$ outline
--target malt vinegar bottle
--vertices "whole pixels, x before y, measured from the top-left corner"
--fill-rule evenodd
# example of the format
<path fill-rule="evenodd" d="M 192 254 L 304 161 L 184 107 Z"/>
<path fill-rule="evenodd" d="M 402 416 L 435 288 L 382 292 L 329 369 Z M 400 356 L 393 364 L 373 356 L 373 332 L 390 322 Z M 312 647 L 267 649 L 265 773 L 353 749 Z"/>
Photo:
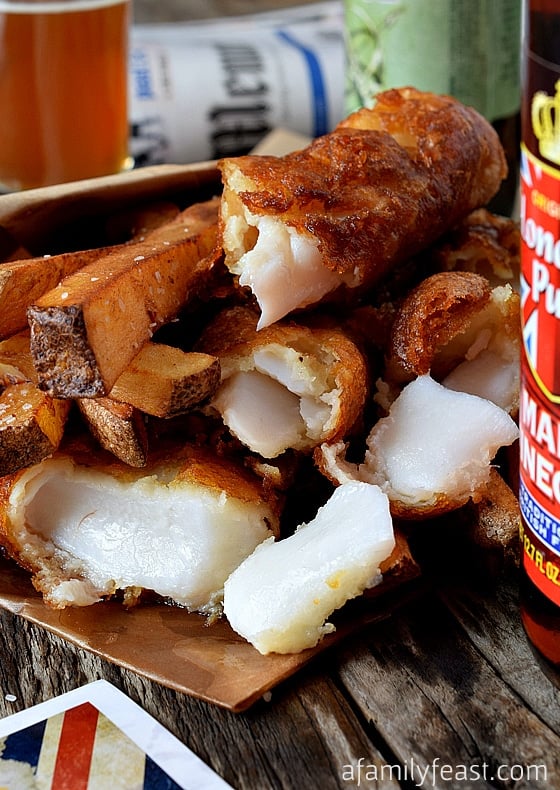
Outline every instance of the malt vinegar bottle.
<path fill-rule="evenodd" d="M 524 0 L 523 14 L 520 209 L 522 288 L 522 322 L 523 342 L 521 367 L 520 420 L 520 489 L 522 558 L 521 563 L 521 616 L 528 637 L 552 679 L 558 682 L 560 671 L 560 3 L 556 0 Z"/>

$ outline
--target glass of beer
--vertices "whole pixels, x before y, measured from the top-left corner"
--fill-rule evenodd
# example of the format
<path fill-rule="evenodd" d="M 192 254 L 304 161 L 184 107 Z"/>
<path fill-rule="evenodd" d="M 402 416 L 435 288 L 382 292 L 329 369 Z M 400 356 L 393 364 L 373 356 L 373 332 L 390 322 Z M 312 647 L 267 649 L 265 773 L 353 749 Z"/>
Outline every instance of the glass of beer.
<path fill-rule="evenodd" d="M 130 17 L 130 0 L 0 0 L 0 191 L 15 191 L 116 173 L 130 167 L 128 115 L 128 44 Z"/>

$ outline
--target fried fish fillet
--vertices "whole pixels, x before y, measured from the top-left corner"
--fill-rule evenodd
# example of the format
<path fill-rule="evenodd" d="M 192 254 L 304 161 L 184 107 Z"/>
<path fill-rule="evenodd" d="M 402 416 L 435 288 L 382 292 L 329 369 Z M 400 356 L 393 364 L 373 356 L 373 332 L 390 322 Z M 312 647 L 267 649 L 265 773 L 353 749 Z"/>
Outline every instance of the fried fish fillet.
<path fill-rule="evenodd" d="M 34 584 L 49 605 L 57 607 L 88 605 L 122 590 L 129 599 L 148 589 L 191 610 L 212 614 L 219 609 L 223 583 L 235 567 L 263 540 L 278 532 L 278 506 L 272 494 L 265 493 L 259 481 L 237 465 L 209 454 L 199 447 L 174 444 L 157 452 L 143 470 L 131 468 L 86 444 L 70 448 L 24 470 L 0 479 L 0 542 L 17 562 L 32 572 Z"/>
<path fill-rule="evenodd" d="M 520 267 L 520 225 L 513 219 L 496 215 L 483 207 L 474 211 L 463 220 L 431 250 L 431 256 L 440 270 L 447 271 L 458 270 L 475 272 L 484 275 L 493 286 L 507 284 L 518 290 Z"/>
<path fill-rule="evenodd" d="M 228 269 L 238 277 L 239 284 L 250 288 L 261 309 L 259 329 L 295 310 L 316 303 L 338 289 L 369 289 L 394 266 L 432 244 L 440 235 L 476 208 L 484 205 L 496 193 L 507 170 L 503 151 L 493 127 L 479 114 L 450 97 L 404 88 L 379 94 L 375 107 L 352 114 L 333 131 L 313 141 L 307 148 L 279 157 L 248 155 L 219 161 L 224 187 L 220 212 L 219 232 Z"/>
<path fill-rule="evenodd" d="M 519 319 L 520 303 L 519 296 L 509 284 L 492 287 L 486 278 L 473 272 L 461 271 L 446 271 L 429 276 L 407 294 L 396 311 L 387 347 L 384 379 L 390 386 L 410 381 L 417 376 L 429 373 L 448 387 L 487 398 L 512 414 L 517 414 L 519 403 L 519 360 L 521 340 Z"/>
<path fill-rule="evenodd" d="M 266 458 L 274 458 L 289 449 L 309 451 L 322 442 L 343 438 L 351 431 L 363 411 L 367 390 L 367 368 L 365 358 L 351 339 L 339 328 L 313 327 L 284 321 L 257 332 L 258 315 L 250 308 L 236 307 L 222 312 L 209 326 L 198 344 L 201 349 L 220 358 L 221 383 L 211 402 L 234 435 L 252 451 Z"/>
<path fill-rule="evenodd" d="M 517 425 L 506 411 L 487 399 L 445 387 L 426 374 L 418 377 L 407 385 L 391 406 L 389 413 L 374 424 L 367 438 L 367 447 L 363 463 L 357 464 L 346 462 L 344 443 L 322 446 L 316 453 L 317 463 L 326 475 L 340 484 L 353 480 L 359 480 L 377 485 L 389 496 L 392 514 L 403 518 L 417 519 L 430 517 L 456 509 L 485 493 L 495 456 L 500 448 L 513 444 L 519 436 Z"/>

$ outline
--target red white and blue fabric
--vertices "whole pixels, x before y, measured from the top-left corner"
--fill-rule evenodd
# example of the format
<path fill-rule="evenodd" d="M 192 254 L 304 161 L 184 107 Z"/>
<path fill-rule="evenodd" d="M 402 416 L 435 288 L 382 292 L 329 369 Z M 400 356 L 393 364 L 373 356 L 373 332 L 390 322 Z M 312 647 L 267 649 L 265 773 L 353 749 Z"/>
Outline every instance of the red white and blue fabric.
<path fill-rule="evenodd" d="M 23 771 L 19 774 L 22 778 L 18 780 L 18 768 L 31 772 L 40 787 L 50 790 L 101 790 L 123 788 L 134 790 L 181 790 L 180 786 L 171 778 L 125 734 L 90 703 L 86 702 L 12 734 L 0 741 L 0 790 L 23 790 L 26 786 Z"/>

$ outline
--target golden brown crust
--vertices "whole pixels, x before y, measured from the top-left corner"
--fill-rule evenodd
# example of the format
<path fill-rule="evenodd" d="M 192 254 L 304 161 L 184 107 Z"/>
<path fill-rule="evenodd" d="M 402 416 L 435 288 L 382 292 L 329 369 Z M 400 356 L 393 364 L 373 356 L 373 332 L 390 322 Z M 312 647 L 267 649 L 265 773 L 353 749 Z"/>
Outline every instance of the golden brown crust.
<path fill-rule="evenodd" d="M 497 216 L 483 207 L 472 212 L 438 243 L 434 247 L 431 254 L 437 268 L 446 271 L 453 270 L 472 271 L 484 276 L 494 285 L 508 282 L 513 284 L 519 279 L 520 265 L 520 229 L 518 223 L 509 218 Z"/>
<path fill-rule="evenodd" d="M 352 115 L 331 133 L 315 140 L 305 149 L 280 157 L 246 156 L 219 162 L 225 186 L 224 199 L 228 200 L 228 190 L 235 189 L 246 209 L 257 215 L 274 215 L 300 232 L 318 238 L 324 266 L 338 273 L 352 287 L 368 287 L 378 281 L 392 266 L 425 248 L 470 211 L 484 204 L 493 196 L 506 172 L 505 159 L 497 135 L 489 124 L 473 110 L 448 97 L 402 89 L 381 94 L 375 107 Z"/>
<path fill-rule="evenodd" d="M 497 469 L 493 468 L 490 472 L 490 476 L 487 485 L 481 493 L 478 501 L 470 506 L 471 517 L 469 525 L 469 531 L 471 539 L 474 543 L 484 549 L 498 549 L 509 559 L 518 560 L 518 548 L 520 517 L 519 503 L 517 497 Z"/>
<path fill-rule="evenodd" d="M 421 569 L 413 555 L 407 538 L 403 531 L 396 525 L 394 525 L 395 546 L 390 556 L 380 564 L 380 568 L 383 578 L 383 584 L 379 589 L 380 592 L 384 591 L 389 587 L 393 585 L 399 585 L 418 577 L 421 575 Z M 374 587 L 371 592 L 375 594 L 376 588 Z"/>
<path fill-rule="evenodd" d="M 470 272 L 443 272 L 428 277 L 408 293 L 398 310 L 392 327 L 387 354 L 387 380 L 403 383 L 416 377 L 430 372 L 438 350 L 445 346 L 458 334 L 466 330 L 474 315 L 478 313 L 490 302 L 491 290 L 488 281 L 480 275 Z"/>

